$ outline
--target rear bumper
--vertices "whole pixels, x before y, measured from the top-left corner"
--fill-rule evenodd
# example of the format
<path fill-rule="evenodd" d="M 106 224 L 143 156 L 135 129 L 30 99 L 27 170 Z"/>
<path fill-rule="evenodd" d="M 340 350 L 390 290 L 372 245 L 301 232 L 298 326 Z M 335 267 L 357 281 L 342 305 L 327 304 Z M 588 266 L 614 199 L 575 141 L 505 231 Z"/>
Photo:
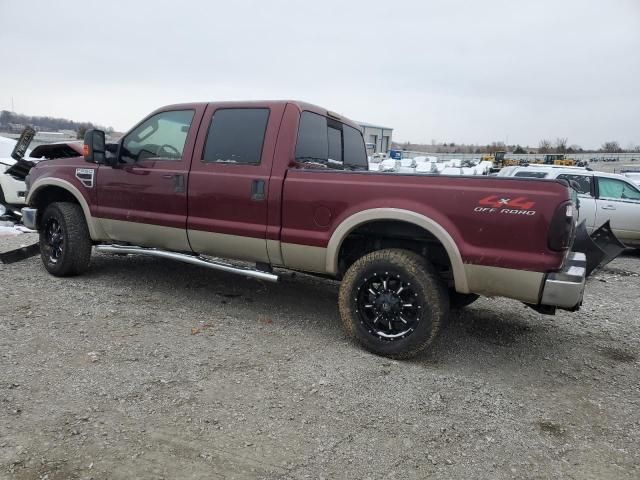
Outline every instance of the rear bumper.
<path fill-rule="evenodd" d="M 24 226 L 30 229 L 37 229 L 36 223 L 37 213 L 37 209 L 25 207 L 21 209 L 22 219 Z"/>
<path fill-rule="evenodd" d="M 568 257 L 564 267 L 562 271 L 550 273 L 546 277 L 544 284 L 541 301 L 541 305 L 550 306 L 568 310 L 577 310 L 582 303 L 587 272 L 587 261 L 584 253 L 576 252 L 572 252 Z"/>

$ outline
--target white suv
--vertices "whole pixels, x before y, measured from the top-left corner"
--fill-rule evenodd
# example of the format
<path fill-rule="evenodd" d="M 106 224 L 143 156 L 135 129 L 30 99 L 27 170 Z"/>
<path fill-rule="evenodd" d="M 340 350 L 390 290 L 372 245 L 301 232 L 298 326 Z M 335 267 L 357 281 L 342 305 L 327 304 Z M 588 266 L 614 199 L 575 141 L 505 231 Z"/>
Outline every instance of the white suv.
<path fill-rule="evenodd" d="M 499 172 L 497 176 L 560 179 L 576 182 L 572 184 L 577 187 L 580 201 L 580 220 L 584 219 L 589 233 L 596 229 L 609 220 L 613 231 L 620 241 L 629 247 L 640 248 L 640 189 L 628 178 L 621 175 L 595 171 L 578 167 L 546 166 L 537 165 L 531 166 L 506 167 Z"/>

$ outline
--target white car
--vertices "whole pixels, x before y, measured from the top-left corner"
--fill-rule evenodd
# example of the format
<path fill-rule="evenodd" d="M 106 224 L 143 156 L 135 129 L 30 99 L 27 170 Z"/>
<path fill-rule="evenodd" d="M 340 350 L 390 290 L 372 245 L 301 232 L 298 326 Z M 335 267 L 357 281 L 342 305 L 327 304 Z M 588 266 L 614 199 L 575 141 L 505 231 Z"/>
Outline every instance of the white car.
<path fill-rule="evenodd" d="M 25 206 L 26 196 L 26 186 L 23 178 L 18 175 L 11 175 L 5 172 L 17 162 L 10 156 L 16 143 L 15 140 L 3 137 L 0 137 L 0 206 L 0 210 L 8 208 L 16 213 L 19 212 L 21 206 Z M 82 142 L 70 141 L 63 141 L 54 143 L 41 145 L 31 150 L 26 151 L 25 161 L 37 162 L 43 159 L 50 159 L 76 157 L 82 155 Z M 4 213 L 3 210 L 0 215 Z"/>
<path fill-rule="evenodd" d="M 621 174 L 628 178 L 634 183 L 637 185 L 640 185 L 640 170 L 636 169 L 631 170 L 629 169 L 624 169 L 620 170 L 620 174 Z"/>
<path fill-rule="evenodd" d="M 16 143 L 15 140 L 4 137 L 0 137 L 0 205 L 20 206 L 25 204 L 26 187 L 24 181 L 15 178 L 5 173 L 5 171 L 17 162 L 10 156 Z M 0 207 L 3 211 L 0 213 L 4 213 L 4 208 Z"/>
<path fill-rule="evenodd" d="M 622 175 L 595 171 L 579 167 L 543 166 L 506 167 L 497 174 L 502 177 L 520 177 L 558 179 L 563 179 L 572 182 L 577 187 L 580 204 L 579 213 L 580 220 L 586 220 L 587 231 L 591 233 L 609 220 L 614 233 L 627 247 L 640 248 L 640 189 L 628 178 Z"/>

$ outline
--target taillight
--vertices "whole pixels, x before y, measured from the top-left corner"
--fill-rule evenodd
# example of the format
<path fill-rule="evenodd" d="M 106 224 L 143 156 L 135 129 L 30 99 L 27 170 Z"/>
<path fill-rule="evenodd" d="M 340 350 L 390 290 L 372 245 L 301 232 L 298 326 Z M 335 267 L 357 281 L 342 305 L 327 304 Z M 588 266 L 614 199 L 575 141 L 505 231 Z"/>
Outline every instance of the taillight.
<path fill-rule="evenodd" d="M 549 227 L 548 238 L 548 246 L 550 250 L 561 252 L 569 248 L 573 240 L 575 229 L 577 213 L 574 205 L 570 200 L 561 204 L 555 211 Z"/>

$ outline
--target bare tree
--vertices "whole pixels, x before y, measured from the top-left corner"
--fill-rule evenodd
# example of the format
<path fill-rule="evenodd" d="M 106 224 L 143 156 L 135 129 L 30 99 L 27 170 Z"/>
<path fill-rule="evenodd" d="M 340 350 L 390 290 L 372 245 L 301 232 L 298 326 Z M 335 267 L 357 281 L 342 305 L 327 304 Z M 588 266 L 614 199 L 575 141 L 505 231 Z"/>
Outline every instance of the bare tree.
<path fill-rule="evenodd" d="M 565 153 L 567 149 L 567 147 L 568 139 L 565 137 L 557 137 L 554 143 L 556 153 Z"/>
<path fill-rule="evenodd" d="M 602 152 L 612 153 L 616 153 L 621 152 L 620 144 L 616 141 L 608 141 L 604 143 L 603 143 L 601 147 Z"/>
<path fill-rule="evenodd" d="M 580 145 L 574 144 L 573 144 L 569 146 L 566 151 L 568 153 L 575 153 L 582 152 L 583 150 L 583 149 Z"/>
<path fill-rule="evenodd" d="M 498 151 L 506 151 L 506 145 L 502 142 L 493 142 L 485 147 L 488 153 L 494 153 Z"/>
<path fill-rule="evenodd" d="M 539 143 L 538 148 L 538 152 L 541 153 L 548 153 L 551 151 L 552 145 L 551 141 L 546 139 L 542 139 Z"/>

